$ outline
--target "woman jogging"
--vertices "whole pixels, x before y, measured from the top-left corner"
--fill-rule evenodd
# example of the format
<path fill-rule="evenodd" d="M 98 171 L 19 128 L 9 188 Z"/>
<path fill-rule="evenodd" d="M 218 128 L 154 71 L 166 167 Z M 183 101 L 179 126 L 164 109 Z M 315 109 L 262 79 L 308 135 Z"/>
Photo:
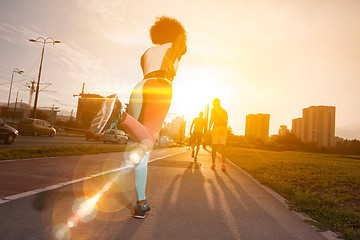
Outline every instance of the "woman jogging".
<path fill-rule="evenodd" d="M 134 165 L 135 184 L 137 196 L 137 202 L 135 206 L 135 211 L 133 216 L 137 218 L 145 218 L 146 214 L 150 212 L 150 208 L 145 193 L 147 173 L 147 164 L 151 148 L 152 148 L 167 114 L 171 103 L 172 95 L 172 82 L 176 74 L 178 64 L 181 58 L 186 52 L 187 48 L 186 43 L 186 31 L 180 22 L 173 18 L 163 16 L 158 18 L 150 29 L 150 35 L 152 42 L 155 46 L 147 49 L 141 58 L 141 66 L 144 76 L 143 80 L 136 85 L 131 94 L 129 103 L 126 113 L 122 109 L 119 118 L 122 125 L 126 131 L 139 145 L 140 154 L 135 157 L 130 155 L 130 160 Z M 110 119 L 109 122 L 115 121 Z"/>

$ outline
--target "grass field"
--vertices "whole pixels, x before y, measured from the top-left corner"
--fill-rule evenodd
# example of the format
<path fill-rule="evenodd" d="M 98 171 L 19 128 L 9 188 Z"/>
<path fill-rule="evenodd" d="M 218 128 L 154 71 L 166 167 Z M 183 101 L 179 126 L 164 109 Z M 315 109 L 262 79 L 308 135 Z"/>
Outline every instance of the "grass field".
<path fill-rule="evenodd" d="M 31 158 L 52 157 L 59 156 L 78 155 L 91 154 L 111 152 L 120 152 L 125 151 L 126 146 L 118 146 L 70 146 L 48 147 L 34 147 L 24 148 L 4 149 L 0 149 L 0 160 L 17 159 Z"/>
<path fill-rule="evenodd" d="M 50 157 L 62 156 L 77 155 L 92 154 L 114 152 L 122 152 L 130 149 L 135 147 L 135 145 L 127 146 L 122 145 L 104 146 L 88 146 L 77 145 L 73 146 L 69 146 L 47 147 L 32 147 L 22 148 L 4 149 L 0 149 L 0 160 L 19 159 Z M 163 148 L 176 147 L 176 145 L 163 145 L 160 147 L 156 145 L 153 149 Z"/>
<path fill-rule="evenodd" d="M 227 152 L 228 158 L 237 165 L 249 173 L 263 184 L 271 188 L 288 200 L 290 208 L 305 213 L 317 222 L 311 222 L 321 230 L 329 229 L 341 234 L 344 239 L 360 239 L 360 156 L 352 156 L 298 152 L 289 152 L 291 151 L 280 152 L 260 150 L 244 148 L 235 148 L 229 147 Z"/>

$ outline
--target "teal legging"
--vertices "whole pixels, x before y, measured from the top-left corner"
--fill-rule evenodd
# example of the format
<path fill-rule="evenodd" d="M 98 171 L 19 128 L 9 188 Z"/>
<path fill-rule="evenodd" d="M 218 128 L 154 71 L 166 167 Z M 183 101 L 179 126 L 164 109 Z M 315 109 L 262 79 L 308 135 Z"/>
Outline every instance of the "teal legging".
<path fill-rule="evenodd" d="M 147 163 L 151 149 L 158 134 L 161 129 L 162 124 L 168 112 L 171 103 L 172 93 L 172 88 L 171 81 L 165 78 L 147 78 L 138 83 L 132 92 L 127 110 L 127 114 L 121 123 L 127 133 L 129 133 L 134 140 L 141 145 L 146 146 L 146 150 L 140 150 L 145 152 L 145 154 L 134 170 L 135 176 L 135 186 L 139 201 L 146 199 L 145 194 L 147 171 Z"/>
<path fill-rule="evenodd" d="M 149 151 L 147 152 L 146 152 L 142 159 L 139 163 L 134 169 L 135 181 L 136 191 L 138 199 L 138 201 L 144 200 L 146 199 L 145 194 L 146 183 L 147 175 L 147 166 L 150 153 L 150 151 Z"/>

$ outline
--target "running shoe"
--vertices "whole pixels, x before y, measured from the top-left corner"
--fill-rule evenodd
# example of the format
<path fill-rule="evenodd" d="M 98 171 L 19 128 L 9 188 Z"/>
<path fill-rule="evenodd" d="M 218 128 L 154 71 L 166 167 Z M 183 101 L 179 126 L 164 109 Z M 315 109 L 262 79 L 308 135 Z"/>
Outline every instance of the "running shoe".
<path fill-rule="evenodd" d="M 212 164 L 211 169 L 214 170 L 215 170 L 215 164 Z"/>
<path fill-rule="evenodd" d="M 226 165 L 224 164 L 222 164 L 222 171 L 226 171 Z"/>
<path fill-rule="evenodd" d="M 146 199 L 146 203 L 145 205 L 139 204 L 139 200 L 136 204 L 135 207 L 135 211 L 133 217 L 136 218 L 144 219 L 146 216 L 151 210 L 148 204 L 148 202 L 146 198 L 145 201 Z"/>
<path fill-rule="evenodd" d="M 191 157 L 194 158 L 194 151 L 193 149 Z"/>
<path fill-rule="evenodd" d="M 195 155 L 194 161 L 196 162 L 197 161 L 197 157 Z"/>

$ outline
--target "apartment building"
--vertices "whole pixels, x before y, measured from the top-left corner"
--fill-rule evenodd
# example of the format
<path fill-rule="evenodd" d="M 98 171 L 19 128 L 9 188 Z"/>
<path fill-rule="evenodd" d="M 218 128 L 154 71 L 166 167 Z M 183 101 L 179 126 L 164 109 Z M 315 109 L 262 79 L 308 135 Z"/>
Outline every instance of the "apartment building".
<path fill-rule="evenodd" d="M 303 141 L 304 137 L 304 136 L 303 132 L 304 134 L 303 122 L 303 118 L 297 118 L 292 120 L 292 124 L 291 133 L 293 133 L 296 137 L 302 141 Z"/>
<path fill-rule="evenodd" d="M 260 139 L 264 141 L 268 139 L 269 135 L 270 114 L 248 114 L 246 117 L 245 136 L 248 137 L 252 137 Z"/>
<path fill-rule="evenodd" d="M 320 146 L 327 147 L 331 147 L 335 145 L 335 106 L 312 106 L 303 109 L 303 142 L 316 142 Z"/>

